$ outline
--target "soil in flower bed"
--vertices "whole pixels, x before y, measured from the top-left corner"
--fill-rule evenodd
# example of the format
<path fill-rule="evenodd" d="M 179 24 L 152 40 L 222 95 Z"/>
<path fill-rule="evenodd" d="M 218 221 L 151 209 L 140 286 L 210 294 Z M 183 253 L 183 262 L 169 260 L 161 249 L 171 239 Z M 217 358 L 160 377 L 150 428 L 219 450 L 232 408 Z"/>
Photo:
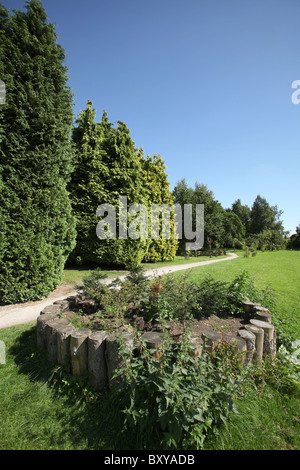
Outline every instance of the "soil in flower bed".
<path fill-rule="evenodd" d="M 146 323 L 141 313 L 133 309 L 127 313 L 124 317 L 112 316 L 103 313 L 95 308 L 93 301 L 81 300 L 77 300 L 76 305 L 72 306 L 72 310 L 68 310 L 62 313 L 64 318 L 68 318 L 76 328 L 89 328 L 93 330 L 104 330 L 110 334 L 125 331 L 131 332 L 137 330 L 142 333 L 151 331 L 160 332 L 167 328 L 170 335 L 173 339 L 179 339 L 184 332 L 188 328 L 192 335 L 201 339 L 202 334 L 204 330 L 214 331 L 228 335 L 237 336 L 239 329 L 243 328 L 247 322 L 243 318 L 231 317 L 218 317 L 215 315 L 201 319 L 194 319 L 190 320 L 184 324 L 179 321 L 167 321 L 163 323 L 159 323 L 156 321 Z"/>

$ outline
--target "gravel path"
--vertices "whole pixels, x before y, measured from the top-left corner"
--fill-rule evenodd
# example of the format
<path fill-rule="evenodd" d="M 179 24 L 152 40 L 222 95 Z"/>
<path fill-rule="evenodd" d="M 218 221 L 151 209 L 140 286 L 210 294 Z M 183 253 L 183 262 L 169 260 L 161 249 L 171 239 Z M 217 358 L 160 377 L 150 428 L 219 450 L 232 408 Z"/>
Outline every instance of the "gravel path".
<path fill-rule="evenodd" d="M 64 299 L 70 296 L 77 294 L 77 291 L 70 289 L 70 286 L 62 286 L 62 287 L 55 290 L 45 299 L 38 301 L 0 307 L 0 329 L 12 326 L 34 322 L 40 314 L 41 311 L 47 306 L 53 304 L 54 301 Z M 235 253 L 229 253 L 228 257 L 220 259 L 214 259 L 207 261 L 197 262 L 158 268 L 145 271 L 146 276 L 153 277 L 182 270 L 190 269 L 204 265 L 232 260 L 238 257 Z M 127 276 L 119 276 L 121 280 Z M 106 281 L 111 282 L 112 278 L 111 278 Z"/>

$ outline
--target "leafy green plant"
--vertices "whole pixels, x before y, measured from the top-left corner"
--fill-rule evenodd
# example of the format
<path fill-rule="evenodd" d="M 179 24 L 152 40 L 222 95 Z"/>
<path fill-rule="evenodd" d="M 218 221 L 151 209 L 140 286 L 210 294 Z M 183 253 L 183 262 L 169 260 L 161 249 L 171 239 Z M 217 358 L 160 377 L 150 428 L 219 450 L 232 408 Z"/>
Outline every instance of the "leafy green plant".
<path fill-rule="evenodd" d="M 194 290 L 194 286 L 188 279 L 188 273 L 180 278 L 173 278 L 171 275 L 163 279 L 159 276 L 151 283 L 149 295 L 142 301 L 143 312 L 147 321 L 165 321 L 172 320 L 185 322 L 191 318 L 197 306 L 197 301 Z"/>
<path fill-rule="evenodd" d="M 89 273 L 88 275 L 83 278 L 83 286 L 77 286 L 77 290 L 82 291 L 83 289 L 83 294 L 86 299 L 90 299 L 94 300 L 97 307 L 101 306 L 103 297 L 106 292 L 107 292 L 108 288 L 106 285 L 100 282 L 107 278 L 107 275 L 102 273 L 100 268 L 97 268 Z"/>
<path fill-rule="evenodd" d="M 147 449 L 147 442 L 155 438 L 160 449 L 201 449 L 208 433 L 213 432 L 222 423 L 226 423 L 229 412 L 234 409 L 233 402 L 235 395 L 239 388 L 238 375 L 235 369 L 223 361 L 218 361 L 216 366 L 210 355 L 203 354 L 201 358 L 194 357 L 189 335 L 185 335 L 180 343 L 176 343 L 166 336 L 160 351 L 160 357 L 159 361 L 153 354 L 154 350 L 148 350 L 142 339 L 138 337 L 140 355 L 134 355 L 123 346 L 122 351 L 125 367 L 117 371 L 117 375 L 123 376 L 123 380 L 119 388 L 114 391 L 116 399 L 122 408 L 125 417 L 123 431 L 128 432 L 134 429 L 140 437 L 139 447 Z"/>
<path fill-rule="evenodd" d="M 195 290 L 195 294 L 197 301 L 197 308 L 194 312 L 194 316 L 198 318 L 203 317 L 208 317 L 211 315 L 215 315 L 220 316 L 225 311 L 226 305 L 227 283 L 222 281 L 215 280 L 211 275 L 207 275 L 201 282 L 197 284 L 197 289 Z"/>

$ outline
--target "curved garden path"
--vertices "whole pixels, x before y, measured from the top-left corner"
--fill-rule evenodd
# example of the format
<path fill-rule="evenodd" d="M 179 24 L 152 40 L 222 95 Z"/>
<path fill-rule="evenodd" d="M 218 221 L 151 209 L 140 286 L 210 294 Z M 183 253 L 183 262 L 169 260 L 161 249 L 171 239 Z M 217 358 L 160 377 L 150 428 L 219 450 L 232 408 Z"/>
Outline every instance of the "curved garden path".
<path fill-rule="evenodd" d="M 33 302 L 29 302 L 22 304 L 17 304 L 0 307 L 0 329 L 27 323 L 34 322 L 40 314 L 41 310 L 47 306 L 52 304 L 54 301 L 64 299 L 70 296 L 77 294 L 77 291 L 72 290 L 70 286 L 62 284 L 60 287 L 55 290 L 45 299 Z M 195 268 L 204 265 L 232 260 L 239 256 L 234 253 L 227 253 L 230 255 L 225 258 L 190 263 L 178 265 L 160 267 L 153 269 L 145 270 L 145 276 L 153 277 L 170 273 L 177 271 Z M 126 275 L 118 277 L 122 280 L 126 277 Z M 113 278 L 109 278 L 106 282 L 111 282 Z"/>

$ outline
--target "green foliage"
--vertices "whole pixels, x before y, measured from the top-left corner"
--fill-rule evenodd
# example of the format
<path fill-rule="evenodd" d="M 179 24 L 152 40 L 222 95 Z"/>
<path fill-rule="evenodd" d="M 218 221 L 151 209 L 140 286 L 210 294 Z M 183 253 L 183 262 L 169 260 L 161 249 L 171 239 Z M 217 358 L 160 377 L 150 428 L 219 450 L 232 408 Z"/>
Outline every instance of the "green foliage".
<path fill-rule="evenodd" d="M 270 206 L 266 200 L 258 195 L 255 200 L 251 209 L 247 205 L 242 205 L 240 199 L 236 200 L 232 205 L 231 209 L 224 210 L 220 203 L 214 199 L 214 194 L 204 185 L 196 182 L 194 189 L 189 187 L 184 178 L 176 184 L 173 191 L 174 201 L 182 206 L 185 204 L 204 204 L 204 210 L 205 216 L 204 221 L 205 233 L 204 248 L 208 249 L 224 247 L 241 249 L 245 242 L 254 249 L 267 250 L 283 249 L 285 244 L 283 227 L 280 217 L 282 213 L 277 206 Z M 183 238 L 180 242 L 180 250 L 183 251 L 186 240 Z M 195 229 L 195 208 L 193 214 L 193 223 Z"/>
<path fill-rule="evenodd" d="M 296 234 L 293 234 L 288 240 L 287 245 L 287 249 L 291 249 L 298 250 L 300 249 L 300 223 L 298 227 L 296 227 Z"/>
<path fill-rule="evenodd" d="M 166 338 L 160 350 L 161 355 L 159 360 L 154 357 L 152 350 L 148 350 L 144 342 L 139 337 L 139 346 L 140 354 L 135 357 L 126 347 L 122 347 L 122 353 L 126 366 L 116 373 L 124 378 L 119 389 L 114 391 L 125 416 L 123 432 L 130 433 L 134 430 L 140 436 L 139 443 L 140 448 L 148 448 L 149 440 L 156 442 L 156 448 L 171 449 L 201 449 L 208 434 L 217 430 L 220 423 L 226 423 L 230 410 L 234 409 L 233 401 L 239 388 L 239 375 L 231 360 L 222 360 L 223 351 L 217 351 L 214 358 L 205 354 L 200 359 L 193 356 L 189 336 L 187 335 L 178 343 Z"/>
<path fill-rule="evenodd" d="M 102 273 L 100 268 L 97 268 L 89 273 L 88 275 L 83 278 L 83 286 L 79 286 L 76 288 L 80 291 L 83 291 L 83 294 L 86 299 L 94 300 L 96 306 L 99 307 L 103 304 L 103 297 L 107 290 L 107 286 L 101 282 L 107 278 L 107 275 Z"/>
<path fill-rule="evenodd" d="M 193 313 L 197 307 L 197 301 L 195 295 L 193 284 L 189 282 L 187 274 L 178 279 L 169 276 L 163 279 L 160 276 L 151 283 L 148 294 L 142 299 L 141 304 L 142 311 L 144 316 L 147 321 L 162 321 L 175 320 L 184 322 L 192 318 Z"/>
<path fill-rule="evenodd" d="M 69 136 L 72 125 L 72 94 L 67 85 L 67 71 L 63 64 L 65 57 L 63 49 L 56 42 L 57 38 L 53 24 L 48 23 L 44 9 L 40 1 L 32 0 L 26 3 L 26 13 L 15 10 L 11 14 L 1 5 L 1 34 L 0 61 L 0 76 L 6 85 L 6 104 L 0 106 L 0 212 L 1 228 L 0 245 L 1 251 L 0 300 L 7 303 L 20 302 L 46 297 L 61 281 L 66 258 L 74 246 L 75 228 L 66 186 L 72 167 L 73 153 Z"/>
<path fill-rule="evenodd" d="M 212 276 L 208 275 L 199 283 L 197 283 L 197 289 L 195 293 L 197 300 L 197 312 L 194 313 L 197 318 L 208 317 L 212 315 L 216 315 L 218 316 L 223 315 L 225 310 L 227 306 L 227 283 L 222 281 L 215 280 Z"/>
<path fill-rule="evenodd" d="M 174 201 L 182 206 L 185 204 L 193 204 L 193 228 L 196 229 L 196 211 L 195 213 L 196 204 L 204 204 L 204 223 L 205 233 L 204 248 L 234 247 L 239 245 L 242 241 L 245 235 L 245 229 L 242 222 L 236 214 L 224 210 L 220 203 L 215 200 L 213 192 L 207 188 L 204 184 L 200 184 L 196 181 L 194 188 L 188 187 L 184 178 L 176 184 L 173 193 Z M 184 250 L 186 240 L 183 236 L 179 246 L 181 251 Z M 184 229 L 182 225 L 182 232 L 184 236 Z"/>
<path fill-rule="evenodd" d="M 88 101 L 86 110 L 81 112 L 73 133 L 73 139 L 76 150 L 75 170 L 69 188 L 72 200 L 72 204 L 76 217 L 78 234 L 76 247 L 68 261 L 77 263 L 90 262 L 105 265 L 126 266 L 134 262 L 140 262 L 147 255 L 149 244 L 153 244 L 147 259 L 166 260 L 175 258 L 177 242 L 173 239 L 152 241 L 140 238 L 134 240 L 130 238 L 125 239 L 119 238 L 119 229 L 124 228 L 118 214 L 119 196 L 127 196 L 128 209 L 132 204 L 142 204 L 148 208 L 153 203 L 172 203 L 161 157 L 155 156 L 153 160 L 149 157 L 144 161 L 140 150 L 136 149 L 126 125 L 118 120 L 117 128 L 113 128 L 104 111 L 101 122 L 95 124 L 95 111 L 92 107 L 92 103 Z M 96 209 L 101 204 L 110 204 L 116 208 L 116 239 L 110 239 L 100 240 L 96 234 L 96 227 L 99 220 L 96 215 Z M 136 218 L 128 216 L 128 224 Z"/>
<path fill-rule="evenodd" d="M 146 183 L 148 191 L 148 199 L 149 215 L 150 213 L 151 205 L 154 204 L 160 205 L 164 204 L 172 207 L 174 202 L 165 171 L 166 167 L 160 155 L 154 155 L 153 159 L 148 155 L 146 159 L 142 157 L 141 162 L 146 179 Z M 171 261 L 175 258 L 178 245 L 178 240 L 175 239 L 174 226 L 174 214 L 170 212 L 170 234 L 169 238 L 162 238 L 163 228 L 163 222 L 161 216 L 159 226 L 160 234 L 158 239 L 152 239 L 143 260 L 145 262 Z M 149 238 L 151 238 L 151 233 L 149 233 Z"/>

